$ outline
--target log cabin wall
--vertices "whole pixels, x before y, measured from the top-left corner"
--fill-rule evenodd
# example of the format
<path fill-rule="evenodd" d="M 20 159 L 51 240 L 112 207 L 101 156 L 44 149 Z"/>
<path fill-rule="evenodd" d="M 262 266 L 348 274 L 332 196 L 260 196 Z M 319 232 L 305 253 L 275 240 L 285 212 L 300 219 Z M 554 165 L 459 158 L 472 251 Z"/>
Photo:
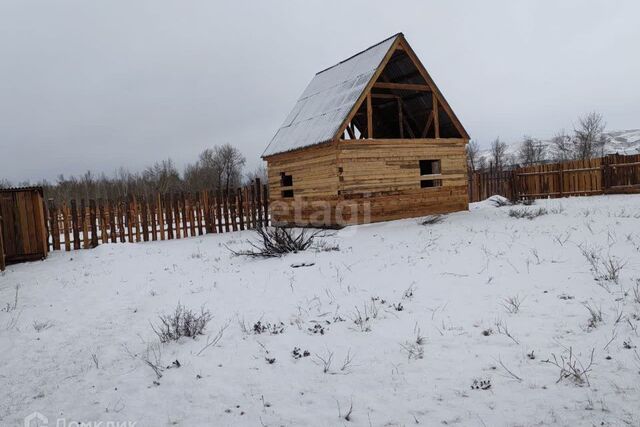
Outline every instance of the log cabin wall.
<path fill-rule="evenodd" d="M 374 222 L 452 212 L 468 209 L 467 173 L 465 148 L 466 139 L 449 139 L 373 140 L 361 139 L 336 142 L 278 155 L 267 158 L 272 221 L 277 224 L 336 226 Z M 437 170 L 432 174 L 422 174 L 420 160 L 437 162 Z M 433 181 L 437 186 L 423 187 L 421 181 Z M 292 181 L 290 187 L 288 182 L 286 176 L 290 176 Z"/>
<path fill-rule="evenodd" d="M 403 140 L 393 139 L 391 140 L 366 140 L 340 141 L 338 153 L 338 163 L 340 186 L 339 191 L 342 200 L 360 200 L 361 207 L 356 220 L 349 218 L 352 222 L 374 222 L 452 212 L 468 209 L 466 156 L 465 149 L 466 139 L 417 139 Z M 437 171 L 421 171 L 420 161 L 429 162 L 437 162 Z M 370 203 L 369 219 L 364 217 L 365 202 Z M 435 172 L 427 175 L 421 172 Z"/>
<path fill-rule="evenodd" d="M 268 165 L 268 180 L 272 222 L 276 224 L 280 223 L 289 224 L 307 225 L 315 219 L 313 215 L 317 210 L 317 202 L 324 203 L 334 207 L 337 200 L 338 190 L 338 179 L 336 163 L 336 143 L 329 143 L 290 152 L 279 154 L 265 159 Z M 330 226 L 332 221 L 328 219 L 323 221 L 321 225 Z M 291 178 L 291 183 L 282 181 Z M 295 220 L 296 211 L 298 216 Z"/>

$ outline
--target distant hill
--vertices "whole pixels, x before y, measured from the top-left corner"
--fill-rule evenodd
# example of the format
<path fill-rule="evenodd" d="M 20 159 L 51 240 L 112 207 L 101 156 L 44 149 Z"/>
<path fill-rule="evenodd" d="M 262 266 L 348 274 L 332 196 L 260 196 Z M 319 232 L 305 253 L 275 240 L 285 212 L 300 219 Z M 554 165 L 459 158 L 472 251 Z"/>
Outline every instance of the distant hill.
<path fill-rule="evenodd" d="M 606 132 L 609 138 L 608 142 L 605 146 L 605 154 L 640 154 L 640 129 L 633 129 L 631 130 L 623 130 Z M 508 145 L 507 154 L 508 156 L 512 156 L 517 163 L 518 154 L 520 147 L 520 143 L 513 143 Z M 551 141 L 550 139 L 548 140 L 541 140 L 541 144 L 545 147 L 545 151 L 548 155 L 552 152 Z M 484 157 L 487 161 L 490 157 L 490 149 L 485 149 L 480 151 L 480 157 Z"/>

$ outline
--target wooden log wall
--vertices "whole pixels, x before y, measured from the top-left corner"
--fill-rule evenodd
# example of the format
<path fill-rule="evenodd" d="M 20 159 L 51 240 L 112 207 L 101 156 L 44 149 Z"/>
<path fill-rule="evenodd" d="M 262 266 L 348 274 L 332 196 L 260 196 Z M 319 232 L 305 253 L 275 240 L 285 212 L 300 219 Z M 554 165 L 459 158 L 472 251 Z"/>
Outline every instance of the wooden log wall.
<path fill-rule="evenodd" d="M 48 240 L 51 250 L 63 250 L 68 251 L 95 247 L 100 244 L 146 242 L 179 239 L 207 234 L 246 230 L 270 225 L 268 187 L 257 179 L 250 185 L 230 191 L 209 191 L 163 194 L 157 194 L 150 197 L 132 196 L 122 200 L 71 200 L 59 206 L 49 200 L 47 207 Z"/>

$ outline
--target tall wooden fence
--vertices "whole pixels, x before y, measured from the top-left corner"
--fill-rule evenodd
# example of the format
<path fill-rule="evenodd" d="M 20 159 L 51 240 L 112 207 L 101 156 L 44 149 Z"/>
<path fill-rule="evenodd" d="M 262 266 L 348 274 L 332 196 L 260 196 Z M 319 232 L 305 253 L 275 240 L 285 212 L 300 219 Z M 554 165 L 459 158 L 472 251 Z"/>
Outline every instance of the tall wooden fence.
<path fill-rule="evenodd" d="M 470 202 L 482 201 L 495 194 L 513 199 L 534 198 L 553 198 L 571 196 L 583 196 L 603 194 L 628 193 L 640 193 L 640 155 L 620 155 L 616 154 L 594 159 L 580 160 L 551 164 L 545 164 L 522 167 L 507 171 L 483 171 L 470 174 L 469 179 L 469 198 Z"/>
<path fill-rule="evenodd" d="M 103 243 L 131 242 L 141 242 L 177 239 L 215 233 L 220 233 L 250 229 L 269 224 L 268 188 L 257 179 L 253 184 L 231 191 L 207 191 L 165 194 L 158 194 L 148 198 L 131 196 L 123 200 L 71 200 L 58 206 L 50 200 L 47 206 L 47 217 L 50 250 L 72 250 L 84 248 L 91 248 Z"/>

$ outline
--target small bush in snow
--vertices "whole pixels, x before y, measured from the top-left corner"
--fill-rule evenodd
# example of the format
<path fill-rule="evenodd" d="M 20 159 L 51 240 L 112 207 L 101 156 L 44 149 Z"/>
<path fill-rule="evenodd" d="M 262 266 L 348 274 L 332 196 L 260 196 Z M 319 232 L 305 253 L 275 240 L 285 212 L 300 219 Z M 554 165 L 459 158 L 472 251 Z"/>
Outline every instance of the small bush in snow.
<path fill-rule="evenodd" d="M 588 304 L 584 304 L 585 308 L 589 311 L 589 317 L 587 323 L 587 329 L 589 330 L 594 329 L 603 321 L 603 317 L 601 309 L 597 307 L 594 307 Z"/>
<path fill-rule="evenodd" d="M 325 231 L 321 230 L 312 231 L 281 227 L 261 227 L 255 230 L 257 238 L 254 242 L 249 242 L 251 249 L 244 251 L 230 251 L 235 255 L 240 256 L 261 257 L 265 258 L 274 257 L 278 257 L 288 253 L 295 253 L 306 250 L 312 247 L 316 238 L 322 236 L 326 236 Z M 318 242 L 314 245 L 322 250 L 326 250 L 326 244 L 323 242 Z"/>
<path fill-rule="evenodd" d="M 19 287 L 19 285 L 16 285 L 15 289 L 15 293 L 13 303 L 6 303 L 5 307 L 0 310 L 0 311 L 4 311 L 8 313 L 16 310 L 18 305 Z"/>
<path fill-rule="evenodd" d="M 619 284 L 620 274 L 626 263 L 613 256 L 604 257 L 597 248 L 581 247 L 581 252 L 590 265 L 595 281 L 607 281 Z"/>
<path fill-rule="evenodd" d="M 434 225 L 440 223 L 444 221 L 444 217 L 441 215 L 431 215 L 426 217 L 421 221 L 421 225 Z"/>
<path fill-rule="evenodd" d="M 640 279 L 636 279 L 636 285 L 633 289 L 634 298 L 633 296 L 633 298 L 634 302 L 640 304 Z"/>
<path fill-rule="evenodd" d="M 531 209 L 519 208 L 509 209 L 509 216 L 513 218 L 522 219 L 527 219 L 532 220 L 540 216 L 546 215 L 549 212 L 545 208 Z"/>
<path fill-rule="evenodd" d="M 33 327 L 36 332 L 40 332 L 47 329 L 51 328 L 53 325 L 50 321 L 34 321 L 33 323 Z"/>
<path fill-rule="evenodd" d="M 520 308 L 521 305 L 524 299 L 521 300 L 517 295 L 513 297 L 506 298 L 502 304 L 505 309 L 510 313 L 514 314 L 519 312 Z"/>
<path fill-rule="evenodd" d="M 352 318 L 354 324 L 358 327 L 361 332 L 367 332 L 371 331 L 371 323 L 378 315 L 378 309 L 373 298 L 370 304 L 364 303 L 362 311 L 356 306 Z"/>
<path fill-rule="evenodd" d="M 212 317 L 209 311 L 202 308 L 199 314 L 195 313 L 179 303 L 172 314 L 160 316 L 160 323 L 152 328 L 162 343 L 178 340 L 181 336 L 194 338 L 199 335 L 202 335 L 208 323 Z"/>
<path fill-rule="evenodd" d="M 278 335 L 284 333 L 285 327 L 284 323 L 282 322 L 272 324 L 270 323 L 262 323 L 259 321 L 253 325 L 252 329 L 254 334 L 258 335 L 260 334 L 267 333 L 271 335 Z"/>
<path fill-rule="evenodd" d="M 424 355 L 424 350 L 423 346 L 418 344 L 414 342 L 408 342 L 401 345 L 402 349 L 406 352 L 409 360 L 414 359 L 414 360 L 423 359 Z"/>
<path fill-rule="evenodd" d="M 555 354 L 552 354 L 552 360 L 548 359 L 543 362 L 556 366 L 560 370 L 558 379 L 556 383 L 566 379 L 571 381 L 575 384 L 580 386 L 585 385 L 589 386 L 588 376 L 592 368 L 594 353 L 594 349 L 591 350 L 590 359 L 586 366 L 573 355 L 572 347 L 569 347 L 568 356 L 562 355 L 558 358 Z"/>

